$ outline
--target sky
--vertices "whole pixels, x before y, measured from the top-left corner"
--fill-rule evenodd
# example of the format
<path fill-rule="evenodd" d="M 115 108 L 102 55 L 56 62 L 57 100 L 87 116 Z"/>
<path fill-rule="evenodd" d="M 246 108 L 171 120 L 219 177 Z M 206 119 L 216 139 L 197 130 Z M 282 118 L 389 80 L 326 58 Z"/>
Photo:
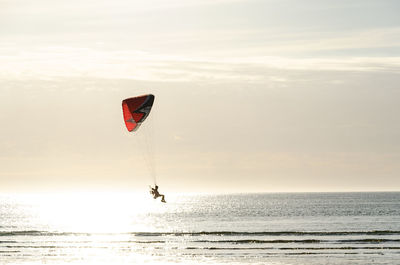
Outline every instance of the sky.
<path fill-rule="evenodd" d="M 303 192 L 342 191 L 400 191 L 400 33 L 399 0 L 187 0 L 183 1 L 89 0 L 0 0 L 0 191 L 109 190 L 143 191 L 152 181 L 150 171 L 154 170 L 161 190 L 172 192 Z M 152 92 L 156 97 L 152 113 L 136 134 L 129 134 L 123 124 L 121 105 L 122 99 Z M 143 145 L 144 137 L 150 138 L 149 145 Z M 145 159 L 151 159 L 150 169 Z"/>

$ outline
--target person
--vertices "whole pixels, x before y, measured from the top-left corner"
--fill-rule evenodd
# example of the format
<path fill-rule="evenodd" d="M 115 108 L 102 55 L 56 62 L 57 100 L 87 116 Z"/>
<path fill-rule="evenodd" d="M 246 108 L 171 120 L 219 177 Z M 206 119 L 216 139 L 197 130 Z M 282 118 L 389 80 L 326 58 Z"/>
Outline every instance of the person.
<path fill-rule="evenodd" d="M 159 198 L 157 197 L 162 197 L 161 199 L 161 203 L 162 202 L 166 203 L 165 198 L 165 196 L 164 195 L 159 193 L 158 188 L 158 187 L 156 184 L 154 188 L 153 189 L 150 185 L 151 190 L 150 193 L 152 194 L 154 199 Z"/>

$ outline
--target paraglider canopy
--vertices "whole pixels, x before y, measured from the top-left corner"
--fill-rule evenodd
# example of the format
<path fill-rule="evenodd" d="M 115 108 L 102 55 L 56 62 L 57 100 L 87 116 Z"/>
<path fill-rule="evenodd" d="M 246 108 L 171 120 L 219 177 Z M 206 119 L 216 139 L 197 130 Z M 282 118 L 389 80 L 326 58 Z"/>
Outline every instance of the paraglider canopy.
<path fill-rule="evenodd" d="M 149 95 L 144 95 L 136 97 L 129 98 L 122 101 L 123 116 L 124 118 L 125 124 L 129 132 L 133 132 L 137 130 L 147 117 L 149 114 L 153 104 L 154 100 L 154 95 L 148 94 Z"/>

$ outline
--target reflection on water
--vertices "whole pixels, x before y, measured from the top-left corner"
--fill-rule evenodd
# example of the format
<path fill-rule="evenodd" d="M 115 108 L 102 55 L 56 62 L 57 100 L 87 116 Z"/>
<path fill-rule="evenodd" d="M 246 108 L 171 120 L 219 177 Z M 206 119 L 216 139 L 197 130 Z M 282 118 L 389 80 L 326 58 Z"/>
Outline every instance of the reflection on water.
<path fill-rule="evenodd" d="M 150 264 L 324 264 L 328 261 L 332 264 L 392 264 L 400 258 L 400 193 L 361 193 L 277 194 L 196 195 L 168 195 L 168 203 L 164 204 L 147 194 L 117 193 L 64 193 L 50 194 L 0 195 L 0 261 L 5 264 L 25 263 L 121 264 L 125 263 Z"/>
<path fill-rule="evenodd" d="M 21 195 L 5 198 L 3 200 L 3 207 L 8 208 L 17 217 L 18 227 L 24 227 L 29 230 L 32 229 L 42 228 L 46 230 L 76 232 L 86 232 L 90 233 L 95 232 L 105 233 L 116 232 L 139 231 L 155 231 L 158 227 L 163 228 L 167 228 L 168 224 L 162 224 L 162 219 L 155 220 L 150 216 L 153 214 L 161 214 L 167 210 L 165 206 L 154 200 L 150 196 L 125 193 L 63 193 L 65 194 L 25 195 Z"/>

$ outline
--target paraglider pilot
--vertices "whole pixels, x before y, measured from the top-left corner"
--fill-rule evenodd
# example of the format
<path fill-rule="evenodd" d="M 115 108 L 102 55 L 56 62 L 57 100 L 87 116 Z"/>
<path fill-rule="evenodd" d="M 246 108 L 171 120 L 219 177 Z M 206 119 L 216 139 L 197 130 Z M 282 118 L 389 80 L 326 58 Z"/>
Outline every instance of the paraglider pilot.
<path fill-rule="evenodd" d="M 158 187 L 156 184 L 154 188 L 151 187 L 151 191 L 150 192 L 153 196 L 154 200 L 155 199 L 159 197 L 163 197 L 161 199 L 161 202 L 165 202 L 163 203 L 167 202 L 165 201 L 165 197 L 164 195 L 159 193 L 158 191 Z"/>

